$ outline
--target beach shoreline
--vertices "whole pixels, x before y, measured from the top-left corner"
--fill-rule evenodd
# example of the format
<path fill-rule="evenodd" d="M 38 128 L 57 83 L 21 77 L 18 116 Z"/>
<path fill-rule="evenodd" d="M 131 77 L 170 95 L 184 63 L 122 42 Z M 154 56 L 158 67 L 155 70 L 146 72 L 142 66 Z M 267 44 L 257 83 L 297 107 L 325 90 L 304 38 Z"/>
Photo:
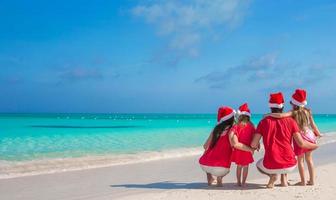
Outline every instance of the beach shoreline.
<path fill-rule="evenodd" d="M 20 161 L 11 162 L 3 161 L 0 164 L 0 179 L 7 179 L 19 177 L 59 173 L 70 171 L 78 171 L 82 170 L 124 165 L 149 162 L 167 159 L 182 158 L 186 157 L 199 156 L 204 150 L 200 147 L 196 147 L 192 148 L 182 148 L 160 151 L 142 152 L 135 154 L 108 155 L 88 156 L 68 158 L 62 158 L 44 159 L 20 162 Z M 336 134 L 333 132 L 327 134 L 319 140 L 320 145 L 324 145 L 336 142 Z"/>
<path fill-rule="evenodd" d="M 94 199 L 98 200 L 107 199 L 116 199 L 120 198 L 127 199 L 186 199 L 190 198 L 199 199 L 222 199 L 224 194 L 230 196 L 235 199 L 239 199 L 239 196 L 246 198 L 258 194 L 263 197 L 254 199 L 265 199 L 272 194 L 262 188 L 268 178 L 260 174 L 255 167 L 255 163 L 251 165 L 250 174 L 248 180 L 251 183 L 245 192 L 234 186 L 235 180 L 235 166 L 231 166 L 231 173 L 224 178 L 224 188 L 208 188 L 206 184 L 205 175 L 200 168 L 198 164 L 198 156 L 188 156 L 180 158 L 173 158 L 137 163 L 90 169 L 62 172 L 63 173 L 44 174 L 6 179 L 0 179 L 0 192 L 4 199 L 19 200 L 23 199 L 28 200 L 51 199 Z M 334 171 L 336 165 L 335 144 L 324 144 L 314 153 L 317 175 L 317 186 L 298 188 L 299 187 L 276 188 L 272 195 L 281 195 L 280 192 L 287 191 L 294 199 L 299 189 L 304 197 L 306 190 L 313 190 L 324 191 L 324 187 L 328 189 L 328 194 L 336 194 L 329 191 L 333 186 L 329 179 L 336 178 Z M 297 170 L 290 176 L 289 180 L 293 183 L 299 180 Z M 255 162 L 264 154 L 261 152 L 255 154 Z M 320 176 L 322 172 L 328 175 Z M 253 189 L 253 193 L 249 190 Z"/>
<path fill-rule="evenodd" d="M 106 155 L 88 156 L 68 158 L 60 158 L 44 159 L 29 161 L 22 161 L 24 162 L 17 161 L 11 162 L 3 161 L 0 170 L 0 179 L 7 179 L 26 176 L 30 176 L 46 174 L 60 173 L 70 171 L 76 171 L 122 165 L 134 164 L 139 163 L 143 163 L 160 160 L 176 158 L 180 158 L 200 155 L 203 150 L 201 147 L 193 148 L 181 148 L 169 150 L 159 151 L 143 152 L 135 154 Z"/>

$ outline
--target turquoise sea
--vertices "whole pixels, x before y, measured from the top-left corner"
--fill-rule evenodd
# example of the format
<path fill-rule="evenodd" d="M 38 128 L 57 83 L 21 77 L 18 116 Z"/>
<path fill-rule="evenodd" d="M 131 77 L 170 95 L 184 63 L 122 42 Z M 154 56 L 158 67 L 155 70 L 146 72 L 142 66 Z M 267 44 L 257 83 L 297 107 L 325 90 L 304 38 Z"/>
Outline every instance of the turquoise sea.
<path fill-rule="evenodd" d="M 185 150 L 183 149 L 193 148 L 201 146 L 211 130 L 216 123 L 216 114 L 0 114 L 0 170 L 1 168 L 1 163 L 10 163 L 49 159 L 74 158 L 92 156 L 107 156 L 116 155 L 120 156 L 125 155 L 136 154 L 144 152 L 162 152 L 177 149 Z M 336 115 L 315 115 L 314 117 L 317 124 L 322 132 L 333 134 L 336 130 Z M 261 119 L 262 115 L 253 115 L 252 119 L 255 125 Z"/>

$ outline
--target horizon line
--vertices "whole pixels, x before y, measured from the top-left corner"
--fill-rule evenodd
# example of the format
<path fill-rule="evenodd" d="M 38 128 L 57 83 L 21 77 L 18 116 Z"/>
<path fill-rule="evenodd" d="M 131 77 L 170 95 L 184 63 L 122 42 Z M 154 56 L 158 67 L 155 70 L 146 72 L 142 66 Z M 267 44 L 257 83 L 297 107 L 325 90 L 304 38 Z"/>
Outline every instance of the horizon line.
<path fill-rule="evenodd" d="M 11 114 L 104 114 L 108 115 L 115 114 L 122 114 L 120 115 L 127 114 L 167 114 L 171 115 L 178 114 L 185 114 L 190 115 L 194 114 L 198 115 L 205 114 L 212 114 L 210 115 L 216 114 L 216 112 L 212 113 L 201 113 L 183 112 L 179 113 L 175 112 L 165 112 L 167 113 L 161 112 L 132 112 L 134 113 L 128 112 L 0 112 L 0 115 Z M 315 113 L 312 115 L 335 115 L 336 113 Z M 268 113 L 252 113 L 252 115 L 261 115 L 266 114 Z"/>

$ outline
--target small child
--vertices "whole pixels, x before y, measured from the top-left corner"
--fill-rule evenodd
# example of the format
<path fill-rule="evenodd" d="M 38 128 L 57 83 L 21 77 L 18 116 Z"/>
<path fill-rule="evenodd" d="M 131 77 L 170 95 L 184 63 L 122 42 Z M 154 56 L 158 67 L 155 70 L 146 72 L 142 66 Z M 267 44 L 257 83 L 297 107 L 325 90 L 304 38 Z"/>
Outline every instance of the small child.
<path fill-rule="evenodd" d="M 231 131 L 231 135 L 235 141 L 239 141 L 239 142 L 249 146 L 252 140 L 253 136 L 255 132 L 255 128 L 253 124 L 251 123 L 250 118 L 251 114 L 249 109 L 247 103 L 246 103 L 239 107 L 238 114 L 238 120 L 237 124 L 233 127 Z M 234 148 L 232 155 L 232 162 L 235 162 L 237 166 L 236 174 L 237 178 L 237 182 L 238 186 L 240 186 L 245 187 L 248 174 L 249 164 L 253 163 L 254 161 L 252 154 L 252 152 L 240 150 L 241 149 Z"/>
<path fill-rule="evenodd" d="M 234 124 L 234 118 L 235 112 L 232 108 L 228 107 L 220 107 L 218 110 L 217 120 L 217 124 L 212 131 L 204 145 L 205 150 L 203 154 L 199 159 L 199 163 L 202 169 L 206 173 L 209 186 L 214 185 L 215 181 L 214 177 L 216 177 L 216 186 L 222 186 L 222 181 L 223 177 L 229 173 L 231 164 L 232 150 L 232 145 L 242 150 L 253 152 L 253 149 L 248 146 L 238 142 L 239 141 L 232 141 L 230 135 L 231 129 Z"/>
<path fill-rule="evenodd" d="M 287 113 L 273 113 L 269 115 L 275 118 L 292 116 L 297 123 L 300 129 L 300 133 L 303 139 L 311 143 L 317 143 L 317 138 L 322 136 L 320 132 L 315 123 L 310 110 L 305 107 L 307 105 L 306 96 L 306 91 L 298 88 L 292 96 L 291 105 L 293 106 L 293 110 Z M 293 145 L 294 147 L 294 152 L 297 157 L 298 161 L 298 167 L 300 175 L 301 181 L 295 184 L 300 186 L 309 185 L 314 185 L 315 172 L 314 167 L 312 155 L 312 150 L 300 148 L 295 141 Z M 306 184 L 305 180 L 304 163 L 304 159 L 306 160 L 308 168 L 310 179 Z"/>

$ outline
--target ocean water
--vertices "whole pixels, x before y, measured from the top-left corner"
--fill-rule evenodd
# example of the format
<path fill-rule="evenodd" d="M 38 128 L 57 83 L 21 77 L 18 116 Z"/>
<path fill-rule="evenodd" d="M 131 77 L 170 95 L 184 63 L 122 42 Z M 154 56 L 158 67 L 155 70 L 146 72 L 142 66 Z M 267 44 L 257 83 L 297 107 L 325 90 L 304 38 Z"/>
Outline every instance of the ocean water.
<path fill-rule="evenodd" d="M 0 114 L 0 176 L 5 174 L 25 172 L 37 172 L 43 165 L 46 170 L 50 170 L 44 161 L 48 161 L 49 164 L 54 166 L 60 164 L 59 169 L 70 168 L 69 163 L 78 164 L 78 159 L 87 167 L 99 163 L 102 165 L 113 162 L 114 163 L 131 159 L 150 159 L 151 157 L 166 155 L 166 157 L 172 157 L 177 154 L 183 155 L 194 152 L 199 152 L 201 146 L 216 123 L 216 115 L 212 114 Z M 315 115 L 314 118 L 321 132 L 328 133 L 336 132 L 336 115 Z M 262 115 L 252 115 L 252 121 L 256 124 L 261 120 Z M 58 163 L 54 160 L 63 161 Z M 82 158 L 86 158 L 85 163 Z"/>

